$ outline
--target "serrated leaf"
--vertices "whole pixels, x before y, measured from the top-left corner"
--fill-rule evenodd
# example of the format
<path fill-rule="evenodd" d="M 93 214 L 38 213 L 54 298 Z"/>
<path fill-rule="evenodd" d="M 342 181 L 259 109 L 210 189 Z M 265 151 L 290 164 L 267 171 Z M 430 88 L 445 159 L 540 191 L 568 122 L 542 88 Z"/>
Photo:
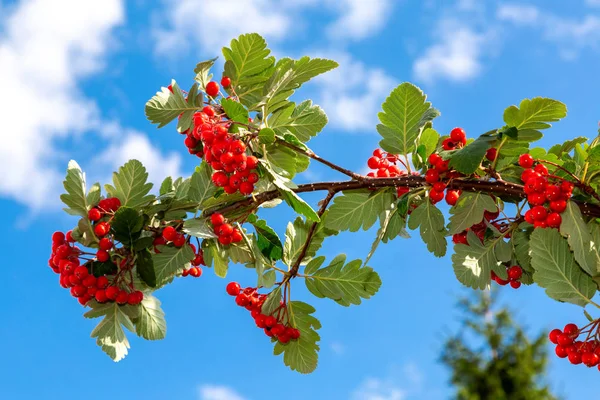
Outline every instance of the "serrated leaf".
<path fill-rule="evenodd" d="M 208 266 L 213 265 L 214 269 L 216 275 L 221 278 L 225 278 L 227 274 L 228 270 L 228 258 L 226 253 L 223 247 L 213 240 L 209 242 L 207 247 L 204 248 L 205 260 Z"/>
<path fill-rule="evenodd" d="M 202 89 L 205 90 L 207 84 L 212 78 L 212 74 L 210 74 L 210 70 L 214 64 L 217 58 L 212 59 L 200 62 L 195 66 L 194 73 L 196 74 L 195 79 Z"/>
<path fill-rule="evenodd" d="M 104 275 L 111 275 L 117 272 L 118 268 L 116 264 L 110 260 L 106 261 L 107 262 L 91 261 L 86 264 L 89 265 L 90 272 L 96 277 Z"/>
<path fill-rule="evenodd" d="M 214 196 L 217 190 L 216 186 L 212 182 L 212 174 L 210 169 L 206 162 L 203 162 L 200 166 L 196 167 L 194 172 L 190 178 L 188 191 L 186 196 L 189 201 L 202 205 L 206 201 Z"/>
<path fill-rule="evenodd" d="M 221 101 L 221 105 L 230 120 L 241 123 L 247 126 L 249 116 L 246 108 L 240 103 L 231 99 L 223 98 Z"/>
<path fill-rule="evenodd" d="M 111 230 L 115 239 L 123 244 L 124 246 L 131 247 L 135 241 L 139 238 L 143 227 L 143 218 L 135 209 L 125 206 L 121 206 L 116 212 L 111 224 Z"/>
<path fill-rule="evenodd" d="M 427 199 L 422 204 L 412 211 L 408 221 L 409 228 L 413 230 L 419 228 L 421 237 L 426 244 L 429 251 L 433 253 L 437 258 L 446 255 L 447 243 L 445 236 L 446 232 L 445 226 L 444 217 L 440 210 L 436 207 Z"/>
<path fill-rule="evenodd" d="M 118 172 L 113 173 L 113 186 L 106 184 L 105 189 L 110 196 L 119 198 L 122 206 L 133 208 L 138 208 L 151 202 L 155 197 L 149 193 L 153 185 L 147 182 L 148 175 L 144 166 L 137 160 L 130 160 L 119 168 Z"/>
<path fill-rule="evenodd" d="M 154 263 L 152 255 L 147 249 L 142 250 L 137 253 L 136 267 L 137 272 L 144 283 L 148 286 L 153 288 L 156 287 L 157 283 L 156 275 L 154 267 Z"/>
<path fill-rule="evenodd" d="M 275 172 L 268 162 L 261 160 L 261 164 L 271 177 L 271 181 L 276 187 L 284 201 L 298 213 L 313 221 L 319 221 L 320 219 L 317 213 L 312 208 L 312 207 L 301 198 L 291 189 L 286 184 L 284 178 Z"/>
<path fill-rule="evenodd" d="M 367 299 L 374 295 L 379 289 L 381 285 L 381 281 L 378 274 L 370 267 L 366 266 L 362 266 L 362 261 L 359 259 L 351 261 L 344 265 L 346 260 L 345 254 L 341 254 L 333 259 L 327 267 L 318 270 L 310 275 L 305 277 L 305 282 L 308 289 L 317 296 L 330 298 L 343 306 L 358 305 L 361 303 L 361 299 Z"/>
<path fill-rule="evenodd" d="M 214 233 L 214 229 L 210 221 L 206 218 L 195 218 L 193 219 L 189 219 L 184 222 L 183 229 L 184 232 L 195 237 L 206 239 L 216 239 L 217 235 Z"/>
<path fill-rule="evenodd" d="M 338 231 L 348 230 L 352 232 L 356 232 L 360 229 L 367 230 L 376 222 L 379 216 L 384 210 L 389 209 L 394 199 L 394 195 L 384 189 L 375 192 L 367 191 L 344 191 L 343 195 L 335 197 L 333 203 L 329 209 L 329 214 L 325 223 L 327 228 Z"/>
<path fill-rule="evenodd" d="M 94 183 L 90 189 L 86 197 L 87 203 L 88 206 L 91 207 L 95 205 L 100 201 L 101 197 L 101 187 L 99 183 Z"/>
<path fill-rule="evenodd" d="M 487 151 L 497 139 L 497 134 L 484 134 L 477 138 L 477 139 L 461 149 L 453 153 L 450 159 L 449 166 L 464 174 L 470 175 L 478 169 Z"/>
<path fill-rule="evenodd" d="M 378 230 L 376 237 L 364 262 L 366 266 L 382 241 L 385 243 L 399 236 L 407 238 L 411 237 L 405 229 L 406 221 L 400 216 L 398 207 L 395 207 L 391 210 L 385 210 L 380 216 L 380 227 Z"/>
<path fill-rule="evenodd" d="M 382 111 L 378 115 L 381 124 L 377 125 L 377 130 L 383 138 L 380 142 L 380 146 L 386 151 L 395 154 L 407 155 L 413 151 L 420 130 L 426 123 L 431 121 L 440 114 L 438 111 L 430 106 L 432 104 L 426 101 L 426 95 L 417 87 L 406 81 L 394 89 L 382 105 Z"/>
<path fill-rule="evenodd" d="M 281 286 L 279 286 L 269 294 L 266 299 L 261 308 L 261 313 L 265 315 L 271 315 L 280 307 L 280 303 L 282 299 L 281 290 Z"/>
<path fill-rule="evenodd" d="M 259 142 L 265 144 L 271 144 L 275 142 L 275 132 L 273 129 L 269 128 L 265 128 L 261 129 L 258 135 Z"/>
<path fill-rule="evenodd" d="M 140 305 L 139 316 L 136 320 L 136 324 L 135 325 L 137 334 L 147 340 L 160 340 L 165 338 L 167 329 L 164 311 L 160 307 L 161 303 L 157 298 L 148 293 L 144 293 L 144 297 Z"/>
<path fill-rule="evenodd" d="M 512 233 L 512 238 L 511 243 L 514 249 L 514 253 L 517 261 L 522 268 L 527 271 L 532 272 L 531 266 L 530 245 L 529 246 L 530 240 L 527 231 L 522 230 L 518 229 Z"/>
<path fill-rule="evenodd" d="M 531 263 L 535 271 L 533 277 L 535 282 L 546 290 L 547 295 L 557 300 L 583 306 L 587 305 L 596 292 L 597 287 L 593 280 L 586 274 L 577 265 L 566 241 L 557 230 L 549 228 L 536 228 L 531 236 Z"/>
<path fill-rule="evenodd" d="M 568 201 L 566 210 L 561 214 L 562 220 L 560 227 L 561 234 L 567 238 L 570 247 L 574 253 L 574 257 L 580 267 L 590 275 L 595 277 L 599 272 L 596 263 L 597 254 L 595 250 L 595 245 L 587 225 L 584 220 L 578 205 L 570 201 Z"/>
<path fill-rule="evenodd" d="M 301 142 L 306 142 L 319 133 L 324 128 L 328 121 L 328 119 L 323 109 L 316 105 L 313 106 L 311 100 L 306 100 L 296 106 L 294 102 L 272 114 L 268 121 L 270 127 L 278 133 L 284 135 L 287 130 Z"/>
<path fill-rule="evenodd" d="M 103 320 L 95 327 L 90 336 L 96 339 L 97 344 L 101 347 L 103 351 L 111 357 L 113 361 L 117 362 L 124 358 L 128 353 L 130 346 L 124 330 L 123 326 L 133 332 L 135 332 L 135 328 L 129 316 L 126 312 L 128 306 L 121 306 L 114 302 L 102 304 L 91 302 L 92 309 L 83 315 L 87 318 L 96 318 L 104 315 Z"/>
<path fill-rule="evenodd" d="M 284 354 L 284 364 L 294 370 L 304 374 L 313 372 L 317 368 L 319 345 L 316 343 L 321 339 L 316 330 L 321 328 L 320 321 L 311 315 L 316 311 L 313 307 L 305 303 L 297 301 L 292 301 L 287 304 L 290 325 L 300 331 L 300 336 L 298 340 L 293 340 L 285 344 L 275 343 L 274 355 Z"/>
<path fill-rule="evenodd" d="M 453 268 L 456 276 L 459 281 L 466 286 L 476 289 L 485 289 L 489 284 L 491 276 L 491 272 L 499 263 L 495 254 L 495 245 L 503 239 L 498 238 L 483 244 L 473 231 L 469 231 L 467 235 L 468 245 L 462 244 L 457 244 L 454 246 L 455 254 L 452 255 Z"/>
<path fill-rule="evenodd" d="M 78 215 L 87 218 L 88 212 L 88 205 L 86 195 L 86 188 L 85 175 L 76 161 L 72 160 L 68 164 L 66 177 L 63 183 L 65 189 L 67 193 L 61 194 L 60 199 L 68 208 L 63 209 L 70 215 Z"/>
<path fill-rule="evenodd" d="M 173 191 L 173 181 L 172 177 L 168 176 L 163 181 L 160 187 L 159 193 L 161 197 Z"/>
<path fill-rule="evenodd" d="M 158 129 L 166 125 L 178 117 L 181 113 L 192 113 L 201 108 L 197 106 L 192 106 L 187 103 L 180 88 L 175 81 L 171 81 L 172 91 L 164 87 L 146 103 L 145 110 L 145 114 L 147 118 L 151 123 L 158 124 Z"/>
<path fill-rule="evenodd" d="M 454 234 L 462 232 L 472 226 L 481 222 L 484 218 L 485 211 L 496 212 L 498 208 L 494 200 L 489 195 L 481 193 L 463 193 L 459 198 L 457 204 L 450 209 L 451 216 L 449 226 L 449 233 Z"/>
<path fill-rule="evenodd" d="M 280 260 L 283 256 L 283 246 L 276 232 L 269 226 L 265 220 L 257 219 L 251 222 L 255 229 L 257 234 L 257 245 L 263 255 L 272 260 Z"/>
<path fill-rule="evenodd" d="M 551 128 L 550 122 L 556 122 L 565 117 L 567 113 L 566 107 L 562 102 L 547 98 L 537 97 L 532 99 L 525 99 L 520 103 L 519 107 L 513 106 L 508 107 L 504 113 L 504 120 L 506 124 L 516 127 L 519 131 L 524 130 L 537 130 Z"/>
<path fill-rule="evenodd" d="M 310 221 L 306 221 L 299 217 L 297 217 L 293 224 L 289 223 L 286 230 L 286 237 L 283 252 L 283 260 L 286 265 L 290 266 L 294 265 L 302 252 L 312 225 L 314 222 Z M 317 224 L 311 241 L 299 265 L 305 265 L 313 258 L 321 247 L 324 240 L 327 236 L 337 235 L 338 231 L 330 229 L 327 225 L 330 211 L 327 211 L 323 216 L 322 220 Z"/>
<path fill-rule="evenodd" d="M 424 145 L 424 152 L 423 161 L 426 162 L 428 156 L 432 154 L 436 150 L 440 135 L 435 130 L 431 128 L 426 128 L 422 133 L 419 138 L 419 146 Z"/>
<path fill-rule="evenodd" d="M 600 271 L 600 226 L 598 222 L 592 220 L 588 222 L 588 228 L 590 232 L 591 236 L 591 246 L 593 250 L 593 254 L 595 259 L 596 271 Z M 595 277 L 598 273 L 594 274 Z"/>
<path fill-rule="evenodd" d="M 223 53 L 227 62 L 225 67 L 227 76 L 232 80 L 232 86 L 237 89 L 239 85 L 243 86 L 252 81 L 252 77 L 260 76 L 261 73 L 273 65 L 274 61 L 274 57 L 269 57 L 270 51 L 267 47 L 266 41 L 259 35 L 254 33 L 240 35 L 237 39 L 233 39 L 230 44 L 230 48 L 223 48 Z"/>
<path fill-rule="evenodd" d="M 180 248 L 165 246 L 158 246 L 159 253 L 153 255 L 153 260 L 157 286 L 161 286 L 178 273 L 182 271 L 186 265 L 195 257 L 195 255 L 191 247 L 187 244 L 186 244 Z"/>

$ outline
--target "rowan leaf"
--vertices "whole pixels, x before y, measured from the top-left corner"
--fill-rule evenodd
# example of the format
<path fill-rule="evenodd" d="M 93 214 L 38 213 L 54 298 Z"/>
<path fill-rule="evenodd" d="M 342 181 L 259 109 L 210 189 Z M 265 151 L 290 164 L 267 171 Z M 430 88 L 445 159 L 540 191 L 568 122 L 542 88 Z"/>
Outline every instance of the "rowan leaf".
<path fill-rule="evenodd" d="M 88 303 L 92 309 L 84 314 L 84 317 L 91 318 L 104 317 L 100 323 L 95 327 L 91 334 L 91 338 L 96 338 L 97 343 L 107 355 L 117 362 L 124 358 L 128 353 L 130 346 L 123 327 L 135 333 L 135 328 L 127 312 L 125 311 L 131 311 L 132 306 L 122 306 L 114 302 L 110 302 L 101 304 L 94 301 Z"/>
<path fill-rule="evenodd" d="M 367 230 L 376 222 L 380 214 L 386 209 L 388 209 L 394 200 L 394 195 L 385 189 L 374 192 L 362 190 L 344 191 L 343 195 L 335 197 L 333 203 L 330 207 L 328 217 L 325 223 L 327 228 L 338 231 L 348 230 L 352 232 L 356 232 L 360 229 Z"/>
<path fill-rule="evenodd" d="M 145 110 L 145 114 L 148 120 L 154 124 L 158 124 L 158 128 L 161 128 L 175 119 L 181 114 L 185 113 L 191 115 L 196 111 L 201 109 L 201 107 L 188 104 L 181 90 L 174 79 L 171 84 L 172 91 L 164 87 L 146 103 Z"/>
<path fill-rule="evenodd" d="M 480 136 L 475 140 L 459 150 L 454 152 L 451 156 L 449 166 L 464 174 L 468 174 L 469 175 L 475 172 L 479 167 L 488 149 L 492 147 L 494 142 L 497 140 L 497 135 L 487 133 Z"/>
<path fill-rule="evenodd" d="M 202 205 L 207 200 L 211 198 L 216 194 L 217 188 L 213 183 L 211 170 L 207 163 L 203 162 L 200 166 L 196 167 L 195 170 L 190 179 L 186 197 L 189 201 L 197 203 L 198 205 Z"/>
<path fill-rule="evenodd" d="M 292 301 L 287 303 L 287 309 L 290 325 L 300 331 L 300 336 L 298 340 L 292 340 L 285 344 L 278 342 L 275 344 L 274 351 L 275 356 L 283 353 L 284 364 L 294 370 L 304 374 L 311 373 L 316 369 L 318 362 L 318 356 L 320 336 L 316 331 L 321 328 L 321 323 L 312 315 L 316 310 L 311 306 L 303 302 L 297 301 Z"/>
<path fill-rule="evenodd" d="M 280 239 L 275 231 L 269 226 L 268 226 L 266 221 L 261 219 L 254 218 L 249 221 L 255 228 L 257 235 L 257 245 L 263 255 L 271 260 L 280 260 L 283 256 L 283 246 Z"/>
<path fill-rule="evenodd" d="M 61 194 L 60 198 L 67 207 L 63 210 L 72 215 L 78 215 L 87 218 L 88 212 L 88 203 L 86 195 L 86 186 L 85 175 L 76 161 L 72 160 L 68 162 L 66 177 L 63 183 L 65 189 L 67 193 Z"/>
<path fill-rule="evenodd" d="M 123 244 L 124 246 L 131 247 L 136 240 L 140 237 L 144 221 L 139 212 L 132 208 L 125 206 L 121 206 L 115 213 L 111 225 L 111 229 L 115 239 Z"/>
<path fill-rule="evenodd" d="M 136 253 L 137 254 L 136 265 L 136 270 L 141 280 L 148 286 L 154 288 L 157 284 L 156 273 L 154 267 L 154 260 L 151 253 L 146 248 Z"/>
<path fill-rule="evenodd" d="M 288 106 L 281 108 L 270 116 L 268 121 L 270 126 L 278 134 L 283 135 L 287 132 L 293 134 L 296 138 L 302 142 L 306 142 L 316 135 L 326 126 L 328 119 L 322 108 L 316 105 L 312 105 L 312 100 L 306 100 L 299 104 L 290 103 Z"/>
<path fill-rule="evenodd" d="M 206 265 L 210 266 L 214 264 L 214 270 L 216 275 L 221 278 L 225 278 L 227 274 L 228 270 L 228 256 L 223 247 L 214 240 L 209 241 L 207 246 L 203 247 L 204 251 L 204 256 Z"/>
<path fill-rule="evenodd" d="M 496 259 L 495 245 L 503 239 L 500 237 L 483 244 L 473 231 L 469 231 L 467 235 L 468 245 L 464 244 L 457 244 L 454 246 L 455 254 L 452 255 L 453 268 L 456 276 L 459 281 L 466 286 L 476 289 L 485 289 L 489 284 L 491 276 L 491 271 L 495 269 L 501 263 Z M 503 275 L 507 275 L 505 270 Z"/>
<path fill-rule="evenodd" d="M 165 338 L 167 329 L 164 310 L 162 310 L 160 301 L 149 293 L 144 293 L 144 297 L 139 308 L 139 316 L 135 321 L 136 333 L 145 339 L 150 340 L 160 340 Z"/>
<path fill-rule="evenodd" d="M 504 113 L 504 120 L 506 124 L 516 127 L 519 131 L 524 130 L 537 130 L 551 128 L 550 122 L 556 122 L 565 117 L 567 113 L 567 109 L 565 105 L 559 101 L 548 98 L 537 97 L 532 99 L 523 99 L 518 108 L 514 105 L 507 108 Z"/>
<path fill-rule="evenodd" d="M 334 258 L 327 267 L 318 270 L 309 275 L 305 276 L 305 283 L 310 292 L 316 296 L 321 298 L 326 297 L 334 300 L 339 304 L 344 306 L 357 305 L 361 304 L 361 299 L 368 299 L 378 291 L 381 285 L 381 280 L 378 274 L 370 267 L 366 266 L 362 266 L 362 261 L 359 259 L 351 261 L 346 264 L 346 254 L 341 254 Z"/>
<path fill-rule="evenodd" d="M 428 122 L 431 121 L 440 114 L 435 108 L 432 108 L 431 103 L 426 101 L 426 95 L 417 87 L 406 81 L 394 89 L 382 105 L 382 111 L 378 114 L 381 124 L 377 125 L 377 130 L 383 138 L 380 142 L 380 146 L 386 151 L 395 154 L 407 155 L 414 150 L 417 138 L 422 127 Z"/>
<path fill-rule="evenodd" d="M 597 245 L 593 240 L 588 226 L 584 220 L 578 205 L 570 201 L 568 201 L 566 210 L 561 214 L 562 220 L 560 227 L 560 233 L 567 238 L 570 247 L 573 252 L 575 260 L 583 270 L 592 276 L 598 275 L 600 272 L 598 269 L 597 260 L 598 256 Z"/>
<path fill-rule="evenodd" d="M 137 208 L 149 204 L 155 197 L 149 193 L 153 185 L 147 182 L 148 174 L 142 163 L 137 160 L 130 160 L 119 168 L 118 172 L 113 173 L 113 185 L 106 184 L 105 188 L 109 196 L 119 198 L 122 206 L 126 206 L 132 208 Z"/>
<path fill-rule="evenodd" d="M 466 192 L 461 195 L 456 205 L 449 210 L 452 215 L 449 222 L 449 233 L 454 234 L 462 232 L 473 225 L 480 223 L 484 218 L 485 211 L 496 212 L 498 208 L 494 200 L 489 195 L 482 193 L 474 193 Z"/>
<path fill-rule="evenodd" d="M 162 286 L 170 279 L 183 270 L 195 256 L 195 255 L 191 247 L 187 244 L 179 248 L 168 246 L 158 246 L 159 253 L 153 255 L 154 270 L 155 270 L 157 286 Z"/>
<path fill-rule="evenodd" d="M 572 303 L 583 307 L 588 304 L 598 288 L 592 278 L 582 271 L 575 261 L 567 242 L 556 229 L 548 228 L 536 228 L 531 235 L 531 263 L 534 269 L 533 279 L 538 285 L 546 289 L 546 295 L 559 301 Z"/>
<path fill-rule="evenodd" d="M 214 229 L 211 223 L 208 218 L 192 218 L 194 219 L 189 219 L 184 222 L 183 229 L 184 232 L 195 237 L 203 239 L 216 239 L 217 235 L 214 233 Z"/>
<path fill-rule="evenodd" d="M 293 224 L 289 222 L 286 231 L 286 237 L 283 250 L 283 260 L 286 265 L 291 266 L 295 264 L 302 251 L 307 240 L 310 229 L 314 222 L 297 217 Z M 311 241 L 299 265 L 305 265 L 313 258 L 321 247 L 324 240 L 327 236 L 337 235 L 337 231 L 329 228 L 327 224 L 330 211 L 326 211 L 321 220 L 316 227 Z"/>
<path fill-rule="evenodd" d="M 217 58 L 212 59 L 200 62 L 195 66 L 194 73 L 196 74 L 195 79 L 200 86 L 202 90 L 205 90 L 206 86 L 211 79 L 213 75 L 210 74 L 210 70 L 214 64 Z"/>
<path fill-rule="evenodd" d="M 443 257 L 446 253 L 447 245 L 445 224 L 442 212 L 427 199 L 422 204 L 412 211 L 409 218 L 408 223 L 409 228 L 413 230 L 419 228 L 421 237 L 426 244 L 429 251 L 433 253 L 437 257 Z"/>

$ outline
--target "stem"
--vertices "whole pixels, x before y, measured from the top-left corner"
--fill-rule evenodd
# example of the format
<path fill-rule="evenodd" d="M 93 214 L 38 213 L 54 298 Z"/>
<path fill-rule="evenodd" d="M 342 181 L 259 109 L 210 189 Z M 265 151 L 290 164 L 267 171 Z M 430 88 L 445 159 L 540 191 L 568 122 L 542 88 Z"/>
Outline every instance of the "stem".
<path fill-rule="evenodd" d="M 581 180 L 575 175 L 563 167 L 553 162 L 544 160 L 537 160 L 538 162 L 548 164 L 553 166 L 561 170 L 566 173 L 570 176 L 577 182 L 581 183 Z"/>
<path fill-rule="evenodd" d="M 277 143 L 294 151 L 298 153 L 302 154 L 331 168 L 355 180 L 359 181 L 365 179 L 364 177 L 360 175 L 331 162 L 317 155 L 311 151 L 306 151 L 294 145 L 279 139 L 278 138 Z"/>
<path fill-rule="evenodd" d="M 331 191 L 338 192 L 347 190 L 368 189 L 399 187 L 420 188 L 427 185 L 423 176 L 412 176 L 389 178 L 369 178 L 365 177 L 360 181 L 355 181 L 319 182 L 299 185 L 291 191 L 298 193 L 303 193 L 319 191 Z M 508 196 L 522 199 L 526 198 L 522 185 L 504 181 L 490 181 L 475 179 L 454 179 L 448 182 L 447 188 L 469 192 L 481 192 L 501 196 Z M 204 215 L 209 216 L 216 212 L 225 213 L 249 206 L 258 207 L 263 203 L 281 197 L 281 193 L 277 190 L 260 193 L 254 196 L 249 196 L 233 204 L 223 207 L 217 207 L 205 210 Z M 579 206 L 582 214 L 593 217 L 600 217 L 600 206 L 583 201 L 571 200 Z"/>
<path fill-rule="evenodd" d="M 507 139 L 508 138 L 504 137 L 498 146 L 496 156 L 491 166 L 491 170 L 495 171 L 496 166 L 499 158 L 500 151 Z"/>

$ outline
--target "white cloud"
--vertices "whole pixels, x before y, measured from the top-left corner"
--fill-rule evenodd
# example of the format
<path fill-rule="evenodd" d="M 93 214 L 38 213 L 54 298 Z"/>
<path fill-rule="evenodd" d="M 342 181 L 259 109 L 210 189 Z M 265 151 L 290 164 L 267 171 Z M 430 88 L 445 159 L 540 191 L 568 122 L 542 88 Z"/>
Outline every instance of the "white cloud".
<path fill-rule="evenodd" d="M 147 136 L 139 132 L 133 131 L 129 131 L 117 141 L 94 160 L 97 164 L 95 170 L 113 171 L 131 159 L 137 159 L 146 167 L 149 177 L 149 181 L 154 182 L 156 188 L 166 176 L 171 176 L 176 177 L 181 176 L 181 158 L 179 154 L 175 153 L 170 153 L 164 156 L 159 149 L 152 144 Z"/>
<path fill-rule="evenodd" d="M 595 7 L 600 6 L 600 0 L 585 0 L 585 4 L 591 7 Z"/>
<path fill-rule="evenodd" d="M 338 342 L 332 342 L 330 345 L 331 350 L 337 355 L 343 355 L 345 352 L 345 347 L 342 343 Z"/>
<path fill-rule="evenodd" d="M 522 25 L 529 25 L 537 23 L 540 16 L 540 12 L 538 8 L 530 5 L 514 4 L 501 4 L 497 11 L 497 18 L 502 21 L 507 21 Z"/>
<path fill-rule="evenodd" d="M 379 379 L 373 378 L 367 378 L 352 394 L 351 400 L 402 400 L 406 398 L 406 393 L 403 389 L 396 387 L 393 383 Z"/>
<path fill-rule="evenodd" d="M 438 42 L 425 50 L 424 54 L 417 58 L 413 65 L 413 74 L 417 80 L 427 83 L 432 83 L 439 79 L 446 79 L 459 82 L 467 81 L 478 76 L 482 70 L 482 58 L 485 54 L 485 50 L 492 37 L 490 31 L 481 33 L 477 32 L 463 23 L 453 19 L 445 19 L 440 22 L 440 27 L 437 33 Z"/>
<path fill-rule="evenodd" d="M 3 116 L 0 120 L 0 159 L 8 169 L 0 183 L 0 196 L 14 199 L 35 209 L 41 209 L 52 196 L 63 175 L 54 168 L 58 151 L 54 145 L 55 141 L 74 133 L 81 134 L 98 123 L 98 111 L 94 102 L 83 95 L 77 86 L 78 81 L 101 69 L 103 65 L 103 57 L 107 51 L 112 29 L 123 22 L 124 14 L 122 0 L 107 0 L 100 2 L 84 2 L 77 0 L 60 0 L 54 1 L 32 0 L 19 3 L 4 20 L 0 38 L 0 86 L 7 95 L 0 97 L 0 107 Z"/>
<path fill-rule="evenodd" d="M 318 104 L 322 106 L 328 115 L 331 125 L 349 131 L 359 131 L 363 134 L 365 130 L 372 130 L 377 120 L 377 114 L 383 101 L 395 85 L 395 81 L 380 68 L 372 68 L 353 58 L 347 53 L 328 53 L 328 57 L 339 61 L 340 67 L 321 76 L 315 81 L 319 86 L 320 91 Z"/>
<path fill-rule="evenodd" d="M 363 39 L 382 29 L 390 15 L 392 4 L 391 0 L 373 0 L 369 1 L 359 0 L 335 0 L 330 1 L 336 8 L 340 14 L 339 18 L 327 27 L 328 35 L 333 38 Z"/>
<path fill-rule="evenodd" d="M 241 396 L 232 389 L 226 386 L 214 385 L 203 385 L 199 387 L 199 400 L 245 400 L 245 398 Z"/>

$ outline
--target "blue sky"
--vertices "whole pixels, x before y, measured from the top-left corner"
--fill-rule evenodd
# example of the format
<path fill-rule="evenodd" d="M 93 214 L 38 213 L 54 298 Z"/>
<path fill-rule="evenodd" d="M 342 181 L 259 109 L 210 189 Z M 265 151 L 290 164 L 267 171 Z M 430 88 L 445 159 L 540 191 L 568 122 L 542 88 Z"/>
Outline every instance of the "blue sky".
<path fill-rule="evenodd" d="M 548 132 L 544 145 L 578 136 L 595 137 L 600 117 L 598 67 L 600 48 L 600 0 L 502 2 L 498 1 L 372 0 L 232 0 L 98 1 L 56 0 L 0 1 L 0 139 L 0 159 L 5 167 L 0 182 L 0 202 L 3 212 L 3 269 L 6 273 L 0 283 L 0 299 L 3 303 L 0 342 L 4 344 L 0 373 L 0 399 L 162 399 L 219 400 L 288 399 L 432 400 L 449 398 L 448 373 L 436 362 L 447 334 L 456 330 L 455 298 L 464 292 L 454 277 L 449 258 L 435 259 L 418 239 L 396 241 L 381 248 L 371 263 L 383 277 L 381 292 L 359 307 L 343 308 L 329 301 L 313 299 L 298 288 L 295 295 L 314 304 L 323 323 L 320 362 L 317 372 L 305 377 L 289 371 L 279 358 L 271 356 L 272 345 L 224 292 L 225 283 L 207 271 L 200 280 L 181 279 L 158 293 L 169 321 L 167 340 L 148 342 L 131 337 L 132 348 L 127 359 L 115 365 L 88 336 L 96 322 L 82 318 L 83 309 L 61 288 L 46 264 L 53 230 L 68 230 L 75 221 L 61 212 L 58 199 L 63 172 L 70 157 L 79 160 L 91 181 L 106 181 L 113 169 L 132 157 L 143 161 L 155 183 L 167 175 L 189 174 L 197 160 L 188 156 L 173 127 L 157 131 L 143 117 L 144 102 L 173 77 L 185 87 L 192 83 L 194 63 L 220 54 L 220 47 L 242 32 L 259 32 L 266 37 L 277 56 L 320 55 L 338 60 L 342 67 L 303 89 L 297 97 L 312 98 L 327 111 L 331 124 L 310 145 L 316 152 L 354 170 L 363 171 L 369 154 L 379 141 L 374 129 L 378 107 L 394 86 L 407 79 L 421 86 L 442 115 L 435 123 L 441 133 L 461 125 L 471 137 L 501 125 L 504 108 L 526 97 L 547 96 L 566 102 L 570 115 Z M 585 320 L 579 308 L 550 301 L 538 287 L 525 287 L 519 290 L 503 289 L 502 299 L 517 310 L 518 319 L 534 332 Z M 549 381 L 567 399 L 578 399 L 600 390 L 599 373 L 552 358 Z M 346 252 L 351 259 L 367 255 L 374 232 L 340 235 L 324 245 L 324 256 Z M 281 233 L 292 215 L 283 207 L 266 214 Z M 337 179 L 336 175 L 315 165 L 300 181 Z M 233 266 L 230 276 L 246 285 L 254 283 L 253 273 Z"/>

